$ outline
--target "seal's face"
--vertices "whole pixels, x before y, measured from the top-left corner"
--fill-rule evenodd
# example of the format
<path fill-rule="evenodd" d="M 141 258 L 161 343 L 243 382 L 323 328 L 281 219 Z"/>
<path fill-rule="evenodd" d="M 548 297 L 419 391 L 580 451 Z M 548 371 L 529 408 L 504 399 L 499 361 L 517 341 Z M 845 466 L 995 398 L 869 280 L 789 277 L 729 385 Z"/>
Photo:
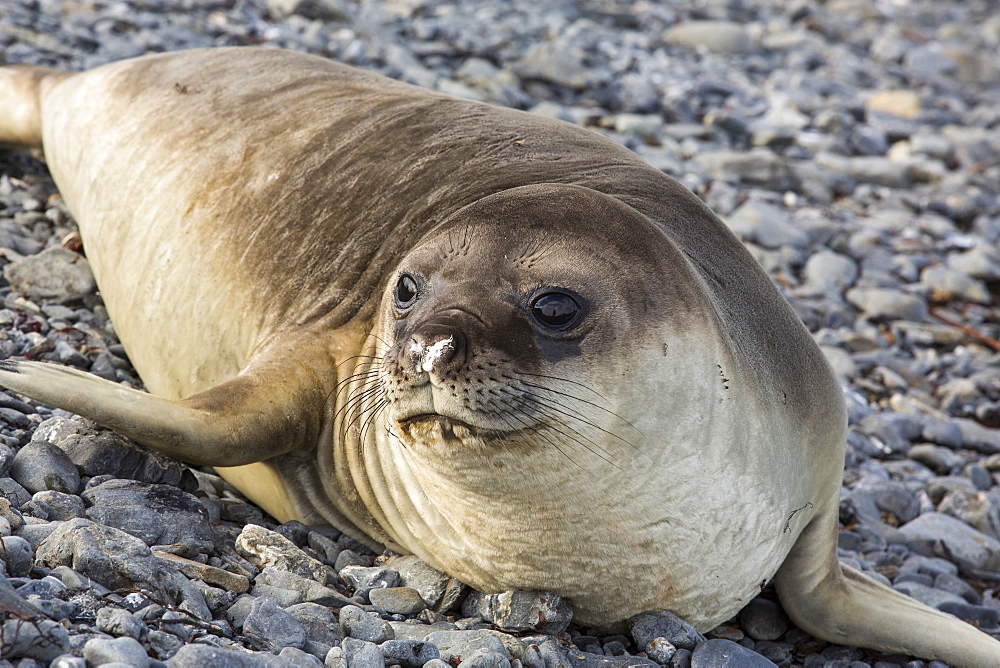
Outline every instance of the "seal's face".
<path fill-rule="evenodd" d="M 580 448 L 598 457 L 611 457 L 606 440 L 620 441 L 629 426 L 595 387 L 594 377 L 606 375 L 607 362 L 632 357 L 647 330 L 655 325 L 657 308 L 663 305 L 666 273 L 649 250 L 662 242 L 655 229 L 628 220 L 628 234 L 621 234 L 622 217 L 638 215 L 592 192 L 576 189 L 557 198 L 524 195 L 473 209 L 422 242 L 401 263 L 388 288 L 383 303 L 385 349 L 381 371 L 389 429 L 406 445 L 456 440 L 468 448 L 549 447 L 574 457 Z M 635 245 L 647 250 L 637 256 Z"/>

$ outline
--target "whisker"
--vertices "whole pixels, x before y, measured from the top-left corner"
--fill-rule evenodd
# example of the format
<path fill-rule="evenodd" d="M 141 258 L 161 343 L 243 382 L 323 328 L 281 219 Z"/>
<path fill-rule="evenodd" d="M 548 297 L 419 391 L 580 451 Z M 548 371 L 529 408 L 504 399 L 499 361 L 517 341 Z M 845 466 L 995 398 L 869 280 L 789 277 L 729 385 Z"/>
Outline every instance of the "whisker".
<path fill-rule="evenodd" d="M 524 386 L 548 392 L 562 396 L 587 405 L 602 411 L 614 417 L 621 422 L 637 432 L 640 436 L 644 434 L 630 422 L 617 413 L 595 403 L 572 394 L 544 386 L 524 381 L 520 381 Z"/>

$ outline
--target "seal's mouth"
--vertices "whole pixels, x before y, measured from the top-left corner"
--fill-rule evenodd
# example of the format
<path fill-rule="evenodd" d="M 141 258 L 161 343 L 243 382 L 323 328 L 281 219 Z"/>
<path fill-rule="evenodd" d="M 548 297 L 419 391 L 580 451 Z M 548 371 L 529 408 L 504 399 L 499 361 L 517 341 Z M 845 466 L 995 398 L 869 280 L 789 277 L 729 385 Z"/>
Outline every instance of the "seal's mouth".
<path fill-rule="evenodd" d="M 425 440 L 429 438 L 464 441 L 468 440 L 489 441 L 500 439 L 507 439 L 518 432 L 513 431 L 476 426 L 455 417 L 434 413 L 422 413 L 395 420 L 400 434 L 411 440 Z"/>

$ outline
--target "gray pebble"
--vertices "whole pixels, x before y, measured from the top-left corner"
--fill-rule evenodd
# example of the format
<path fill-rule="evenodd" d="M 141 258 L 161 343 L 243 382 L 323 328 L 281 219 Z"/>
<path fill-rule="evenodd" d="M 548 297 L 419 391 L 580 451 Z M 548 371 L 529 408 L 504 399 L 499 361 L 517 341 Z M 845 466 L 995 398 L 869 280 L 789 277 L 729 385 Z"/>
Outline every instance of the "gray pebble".
<path fill-rule="evenodd" d="M 995 571 L 1000 569 L 1000 541 L 984 534 L 953 517 L 940 513 L 935 512 L 924 514 L 901 527 L 900 531 L 906 538 L 911 549 L 929 555 L 933 555 L 948 559 L 958 564 L 960 568 L 971 574 L 981 571 Z"/>
<path fill-rule="evenodd" d="M 236 539 L 236 550 L 255 565 L 261 568 L 271 567 L 298 575 L 322 583 L 326 581 L 326 568 L 322 563 L 306 554 L 291 541 L 278 533 L 255 524 L 247 524 Z"/>
<path fill-rule="evenodd" d="M 477 650 L 458 664 L 459 668 L 510 668 L 511 662 L 508 658 L 501 654 L 485 650 Z"/>
<path fill-rule="evenodd" d="M 529 591 L 510 591 L 498 594 L 489 594 L 473 591 L 467 597 L 462 607 L 463 614 L 467 616 L 479 616 L 504 630 L 523 631 L 532 630 L 555 634 L 561 633 L 569 624 L 572 618 L 572 607 L 559 596 L 547 592 Z"/>
<path fill-rule="evenodd" d="M 772 601 L 758 597 L 751 601 L 740 613 L 740 619 L 744 632 L 755 640 L 764 640 L 771 641 L 779 638 L 789 629 L 789 620 L 780 607 Z"/>
<path fill-rule="evenodd" d="M 628 620 L 632 636 L 637 646 L 641 648 L 658 638 L 662 638 L 677 648 L 693 650 L 698 643 L 704 641 L 704 637 L 691 625 L 668 611 L 643 613 Z"/>
<path fill-rule="evenodd" d="M 285 607 L 298 603 L 309 602 L 339 608 L 352 603 L 349 599 L 335 590 L 320 584 L 312 579 L 306 578 L 287 571 L 269 567 L 263 569 L 255 580 L 254 595 L 266 595 L 279 599 L 284 598 L 289 601 Z M 290 597 L 283 595 L 279 590 L 284 590 L 293 593 Z"/>
<path fill-rule="evenodd" d="M 416 614 L 427 608 L 427 604 L 420 596 L 416 590 L 406 587 L 394 587 L 392 588 L 378 588 L 372 589 L 367 593 L 373 607 L 382 612 L 409 615 Z"/>
<path fill-rule="evenodd" d="M 208 665 L 223 668 L 283 668 L 289 665 L 285 660 L 275 655 L 231 650 L 200 644 L 187 644 L 180 647 L 172 657 L 166 661 L 166 665 L 172 668 L 204 668 Z"/>
<path fill-rule="evenodd" d="M 33 556 L 33 549 L 31 544 L 23 538 L 18 536 L 2 536 L 0 540 L 0 558 L 6 565 L 7 572 L 10 576 L 23 577 L 27 576 L 32 566 Z"/>
<path fill-rule="evenodd" d="M 44 619 L 35 621 L 16 619 L 7 619 L 0 628 L 0 645 L 4 650 L 3 656 L 8 659 L 23 658 L 36 659 L 47 663 L 69 650 L 69 634 L 63 626 L 56 622 Z"/>
<path fill-rule="evenodd" d="M 438 648 L 431 643 L 407 640 L 388 640 L 380 645 L 382 653 L 389 664 L 395 663 L 407 668 L 417 668 L 434 659 L 438 659 L 440 655 Z"/>
<path fill-rule="evenodd" d="M 99 630 L 114 636 L 128 636 L 138 640 L 145 636 L 147 632 L 146 625 L 134 615 L 126 610 L 110 607 L 103 607 L 97 611 L 96 625 Z"/>
<path fill-rule="evenodd" d="M 243 623 L 243 632 L 252 643 L 259 648 L 274 652 L 278 652 L 281 648 L 290 647 L 300 648 L 304 645 L 306 638 L 306 632 L 302 625 L 296 618 L 277 606 L 270 600 L 263 598 L 259 598 L 254 601 L 250 612 Z"/>
<path fill-rule="evenodd" d="M 354 605 L 348 605 L 341 609 L 339 616 L 340 630 L 345 637 L 350 637 L 378 644 L 394 638 L 393 628 L 386 622 L 377 616 L 369 613 Z"/>
<path fill-rule="evenodd" d="M 345 638 L 342 646 L 344 659 L 348 668 L 383 668 L 385 664 L 384 656 L 379 646 L 374 643 L 354 638 Z"/>
<path fill-rule="evenodd" d="M 113 663 L 119 663 L 132 666 L 136 668 L 144 668 L 149 666 L 149 658 L 141 644 L 136 639 L 129 637 L 112 639 L 94 638 L 88 641 L 83 649 L 83 655 L 92 666 L 100 666 Z"/>
<path fill-rule="evenodd" d="M 400 586 L 400 575 L 397 571 L 384 568 L 348 565 L 338 571 L 342 580 L 356 590 L 372 588 L 392 588 Z"/>
<path fill-rule="evenodd" d="M 63 450 L 49 443 L 34 441 L 21 448 L 15 457 L 11 466 L 10 475 L 32 494 L 46 489 L 75 495 L 80 485 L 80 477 L 75 465 Z"/>
<path fill-rule="evenodd" d="M 46 519 L 62 521 L 85 516 L 85 510 L 84 503 L 79 496 L 51 490 L 44 490 L 35 493 L 26 508 L 42 510 Z"/>
<path fill-rule="evenodd" d="M 36 302 L 54 301 L 63 303 L 77 300 L 96 291 L 96 285 L 87 260 L 79 254 L 60 247 L 53 247 L 7 265 L 4 269 L 4 275 L 14 288 Z"/>
<path fill-rule="evenodd" d="M 732 641 L 723 639 L 711 639 L 698 645 L 693 651 L 691 664 L 692 668 L 764 668 L 777 666 L 773 662 L 758 654 Z"/>

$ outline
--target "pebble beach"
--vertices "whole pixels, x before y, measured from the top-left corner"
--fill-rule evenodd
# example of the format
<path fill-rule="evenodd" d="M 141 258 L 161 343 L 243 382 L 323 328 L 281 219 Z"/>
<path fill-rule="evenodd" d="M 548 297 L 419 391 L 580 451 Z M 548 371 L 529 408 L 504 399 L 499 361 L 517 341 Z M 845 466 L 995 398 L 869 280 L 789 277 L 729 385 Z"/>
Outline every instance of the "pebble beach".
<path fill-rule="evenodd" d="M 994 0 L 553 0 L 545 2 L 478 0 L 1 0 L 0 64 L 31 64 L 78 70 L 149 53 L 213 46 L 279 47 L 312 53 L 452 95 L 525 110 L 583 125 L 627 147 L 701 197 L 749 247 L 811 332 L 841 381 L 850 418 L 840 510 L 840 560 L 890 586 L 1000 638 L 1000 13 Z M 277 523 L 215 475 L 148 451 L 86 420 L 0 389 L 0 667 L 173 666 L 281 666 L 474 668 L 803 666 L 807 668 L 945 668 L 946 664 L 828 644 L 794 627 L 768 585 L 738 616 L 703 635 L 669 613 L 645 613 L 612 635 L 573 623 L 572 602 L 544 592 L 483 594 L 407 555 L 377 554 L 332 528 Z M 41 160 L 0 148 L 0 358 L 55 361 L 137 389 L 142 386 L 107 316 L 72 217 Z"/>

